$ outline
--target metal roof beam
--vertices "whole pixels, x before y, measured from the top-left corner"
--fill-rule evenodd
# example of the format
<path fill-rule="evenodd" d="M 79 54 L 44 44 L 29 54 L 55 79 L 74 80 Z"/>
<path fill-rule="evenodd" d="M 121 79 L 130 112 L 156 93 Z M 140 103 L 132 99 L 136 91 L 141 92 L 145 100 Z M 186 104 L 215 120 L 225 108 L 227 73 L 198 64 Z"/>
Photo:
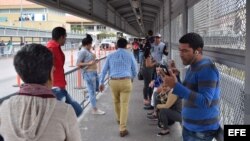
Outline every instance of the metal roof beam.
<path fill-rule="evenodd" d="M 113 3 L 121 0 L 107 0 L 108 3 Z"/>
<path fill-rule="evenodd" d="M 123 15 L 122 14 L 120 15 L 124 17 L 124 18 L 128 17 L 132 15 L 134 15 L 134 13 L 133 12 L 129 12 Z"/>
<path fill-rule="evenodd" d="M 146 3 L 142 3 L 142 7 L 146 7 L 158 10 L 160 9 L 160 7 Z"/>
<path fill-rule="evenodd" d="M 129 4 L 124 4 L 126 5 L 122 5 L 118 7 L 115 7 L 115 10 L 118 10 L 128 8 L 132 6 Z"/>

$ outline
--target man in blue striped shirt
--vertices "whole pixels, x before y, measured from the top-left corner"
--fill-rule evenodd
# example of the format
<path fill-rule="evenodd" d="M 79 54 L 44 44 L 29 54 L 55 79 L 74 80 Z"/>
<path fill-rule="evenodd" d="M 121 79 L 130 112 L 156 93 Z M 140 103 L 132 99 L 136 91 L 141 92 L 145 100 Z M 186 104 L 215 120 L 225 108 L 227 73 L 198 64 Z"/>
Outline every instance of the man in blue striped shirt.
<path fill-rule="evenodd" d="M 182 114 L 183 118 L 183 141 L 211 141 L 216 135 L 219 128 L 219 100 L 220 96 L 219 79 L 219 73 L 215 65 L 210 59 L 203 57 L 202 51 L 204 44 L 202 37 L 198 34 L 194 33 L 188 33 L 180 38 L 180 47 L 179 45 L 180 56 L 184 65 L 190 65 L 189 69 L 187 70 L 185 79 L 183 84 L 179 83 L 176 78 L 172 71 L 170 71 L 170 75 L 165 75 L 164 79 L 164 83 L 165 83 L 172 88 L 174 88 L 173 93 L 184 99 Z"/>
<path fill-rule="evenodd" d="M 110 80 L 109 83 L 112 92 L 112 96 L 114 104 L 116 114 L 116 118 L 119 125 L 120 123 L 120 136 L 123 137 L 127 135 L 128 133 L 126 125 L 127 124 L 128 110 L 128 105 L 130 96 L 132 89 L 132 81 L 131 81 L 137 74 L 137 65 L 134 57 L 132 53 L 131 53 L 126 50 L 127 42 L 125 39 L 122 38 L 117 41 L 117 45 L 118 49 L 117 51 L 109 55 L 108 56 L 105 64 L 102 70 L 100 77 L 100 84 L 99 88 L 101 92 L 103 91 L 104 87 L 104 80 L 107 73 L 109 73 Z"/>

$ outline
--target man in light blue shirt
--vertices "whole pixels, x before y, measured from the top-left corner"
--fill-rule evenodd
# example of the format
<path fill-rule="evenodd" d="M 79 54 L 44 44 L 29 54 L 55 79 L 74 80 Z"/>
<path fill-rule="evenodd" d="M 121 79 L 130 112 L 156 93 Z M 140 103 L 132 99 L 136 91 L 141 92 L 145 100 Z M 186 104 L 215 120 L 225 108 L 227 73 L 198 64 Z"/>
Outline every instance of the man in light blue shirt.
<path fill-rule="evenodd" d="M 135 59 L 132 53 L 126 51 L 127 41 L 122 38 L 117 41 L 117 45 L 118 47 L 117 51 L 113 53 L 108 56 L 105 64 L 102 70 L 100 78 L 100 86 L 99 88 L 101 92 L 104 90 L 104 80 L 107 73 L 109 74 L 110 79 L 109 84 L 112 92 L 112 96 L 115 108 L 116 118 L 117 121 L 120 126 L 120 136 L 123 137 L 129 134 L 126 126 L 127 122 L 128 112 L 128 104 L 132 89 L 132 81 L 131 81 L 137 74 L 137 67 Z"/>

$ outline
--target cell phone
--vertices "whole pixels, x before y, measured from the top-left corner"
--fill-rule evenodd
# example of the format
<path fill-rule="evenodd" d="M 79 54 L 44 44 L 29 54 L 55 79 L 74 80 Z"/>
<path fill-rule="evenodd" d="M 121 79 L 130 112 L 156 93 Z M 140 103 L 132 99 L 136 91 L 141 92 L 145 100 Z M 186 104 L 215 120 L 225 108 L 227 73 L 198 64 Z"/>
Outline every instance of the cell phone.
<path fill-rule="evenodd" d="M 161 67 L 162 69 L 166 75 L 170 75 L 169 70 L 168 72 L 168 67 L 165 65 L 160 65 L 160 69 Z"/>

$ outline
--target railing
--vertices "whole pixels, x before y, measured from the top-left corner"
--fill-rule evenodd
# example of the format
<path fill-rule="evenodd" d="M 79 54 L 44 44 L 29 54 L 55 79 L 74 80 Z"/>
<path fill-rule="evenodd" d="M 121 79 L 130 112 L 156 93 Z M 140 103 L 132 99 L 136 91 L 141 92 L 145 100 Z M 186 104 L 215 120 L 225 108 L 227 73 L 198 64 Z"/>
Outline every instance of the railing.
<path fill-rule="evenodd" d="M 89 101 L 87 101 L 87 90 L 85 84 L 82 80 L 83 80 L 82 77 L 81 72 L 81 68 L 79 68 L 77 67 L 65 73 L 67 84 L 66 88 L 71 97 L 83 106 L 86 107 L 89 103 Z M 100 67 L 105 63 L 106 55 L 105 57 L 98 59 L 100 60 L 98 64 L 98 75 L 100 72 L 99 66 Z M 108 80 L 106 77 L 105 82 Z M 99 94 L 99 92 L 96 93 Z"/>
<path fill-rule="evenodd" d="M 10 37 L 10 36 L 17 37 L 38 37 L 47 38 L 51 38 L 51 31 L 46 31 L 34 29 L 26 28 L 19 28 L 3 26 L 0 26 L 0 30 L 1 36 L 5 36 Z M 84 34 L 76 34 L 68 33 L 67 36 L 67 38 L 72 39 L 82 39 Z"/>
<path fill-rule="evenodd" d="M 66 88 L 71 97 L 79 103 L 84 107 L 86 107 L 89 103 L 89 102 L 86 97 L 87 92 L 86 88 L 84 84 L 84 82 L 82 82 L 83 79 L 81 75 L 81 68 L 78 68 L 78 67 L 66 72 L 65 75 L 68 86 L 67 84 Z M 101 56 L 100 50 L 97 56 L 99 57 L 99 61 L 97 65 L 97 71 L 99 75 L 102 65 L 105 63 L 106 59 L 106 55 L 107 55 L 113 50 L 106 51 L 105 49 L 103 52 L 102 50 L 102 55 L 104 55 L 104 57 L 100 58 Z M 14 93 L 0 99 L 0 105 L 4 100 L 8 99 L 13 96 L 17 94 L 15 93 Z M 106 77 L 105 80 L 105 84 L 107 83 L 108 77 Z M 96 93 L 99 94 L 99 92 Z"/>
<path fill-rule="evenodd" d="M 8 45 L 6 46 L 0 46 L 0 58 L 3 57 L 7 57 L 15 55 L 15 53 L 21 49 L 24 45 L 20 46 L 21 45 Z M 63 46 L 61 47 L 63 51 L 64 50 L 75 49 L 79 47 L 79 43 L 74 43 L 72 44 L 69 42 L 67 43 Z M 46 43 L 43 43 L 44 46 Z"/>

